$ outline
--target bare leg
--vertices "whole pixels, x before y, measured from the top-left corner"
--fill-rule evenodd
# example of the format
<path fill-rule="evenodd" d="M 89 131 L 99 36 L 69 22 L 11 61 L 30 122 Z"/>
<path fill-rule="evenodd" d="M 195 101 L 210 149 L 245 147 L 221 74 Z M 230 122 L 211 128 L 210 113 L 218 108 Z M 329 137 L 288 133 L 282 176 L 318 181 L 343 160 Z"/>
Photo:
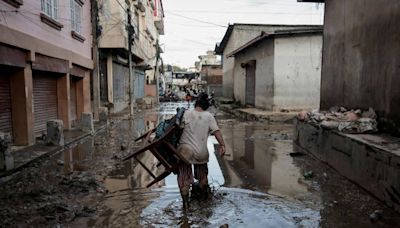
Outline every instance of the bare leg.
<path fill-rule="evenodd" d="M 209 191 L 208 178 L 208 169 L 207 164 L 202 164 L 198 165 L 194 165 L 194 171 L 195 177 L 198 181 L 199 179 L 199 183 L 201 190 L 203 193 L 204 198 L 207 198 L 208 196 Z"/>
<path fill-rule="evenodd" d="M 190 185 L 192 184 L 193 180 L 192 168 L 191 165 L 186 164 L 182 162 L 178 165 L 178 171 L 177 180 L 181 195 L 183 203 L 183 210 L 187 210 L 189 206 L 189 195 Z"/>

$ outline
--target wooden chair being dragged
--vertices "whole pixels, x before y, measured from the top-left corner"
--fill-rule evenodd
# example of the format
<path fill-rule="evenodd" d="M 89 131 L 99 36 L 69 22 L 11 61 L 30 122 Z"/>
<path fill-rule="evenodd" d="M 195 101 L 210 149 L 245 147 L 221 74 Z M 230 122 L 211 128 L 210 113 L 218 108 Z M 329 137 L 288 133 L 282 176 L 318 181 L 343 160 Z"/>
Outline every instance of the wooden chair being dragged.
<path fill-rule="evenodd" d="M 175 132 L 180 130 L 179 127 L 181 119 L 183 115 L 184 109 L 181 114 L 178 110 L 178 114 L 170 120 L 170 124 L 164 134 L 159 138 L 155 139 L 151 139 L 151 135 L 155 133 L 156 128 L 152 129 L 141 136 L 134 141 L 144 140 L 142 146 L 137 150 L 123 158 L 123 161 L 133 158 L 155 179 L 145 187 L 149 187 L 158 182 L 162 180 L 172 173 L 176 173 L 177 171 L 179 162 L 184 162 L 189 164 L 183 156 L 179 154 L 176 148 L 170 141 L 171 138 Z M 163 165 L 166 171 L 157 176 L 136 157 L 146 151 L 150 151 L 156 158 L 160 164 L 156 166 Z"/>

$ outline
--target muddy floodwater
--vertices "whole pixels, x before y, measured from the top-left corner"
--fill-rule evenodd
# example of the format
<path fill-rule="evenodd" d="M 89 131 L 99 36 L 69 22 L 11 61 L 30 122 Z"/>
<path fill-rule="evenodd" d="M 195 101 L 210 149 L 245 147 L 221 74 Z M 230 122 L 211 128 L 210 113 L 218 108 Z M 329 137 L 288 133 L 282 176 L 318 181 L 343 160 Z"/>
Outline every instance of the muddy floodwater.
<path fill-rule="evenodd" d="M 334 170 L 297 150 L 292 144 L 293 124 L 273 123 L 258 121 L 240 121 L 216 110 L 216 117 L 224 137 L 227 151 L 225 156 L 221 158 L 215 152 L 218 147 L 216 139 L 211 135 L 208 140 L 208 148 L 210 153 L 209 172 L 209 181 L 213 191 L 212 199 L 204 202 L 193 201 L 187 214 L 182 212 L 182 204 L 175 176 L 173 174 L 150 188 L 144 188 L 153 178 L 133 159 L 122 163 L 121 158 L 130 151 L 141 146 L 134 139 L 155 126 L 161 121 L 174 115 L 177 107 L 193 108 L 193 104 L 181 103 L 163 103 L 157 109 L 138 112 L 133 119 L 118 116 L 110 119 L 107 129 L 92 138 L 87 139 L 44 161 L 21 172 L 17 177 L 1 186 L 1 199 L 3 203 L 0 209 L 3 222 L 11 227 L 37 225 L 42 227 L 219 227 L 226 224 L 230 227 L 396 227 L 400 222 L 399 215 L 341 176 Z M 153 171 L 157 172 L 157 160 L 149 153 L 144 153 L 138 159 Z M 371 220 L 371 214 L 377 210 L 381 211 L 381 217 Z M 15 195 L 4 194 L 13 189 L 17 189 Z M 30 195 L 40 199 L 29 199 Z M 7 205 L 16 209 L 7 209 Z"/>

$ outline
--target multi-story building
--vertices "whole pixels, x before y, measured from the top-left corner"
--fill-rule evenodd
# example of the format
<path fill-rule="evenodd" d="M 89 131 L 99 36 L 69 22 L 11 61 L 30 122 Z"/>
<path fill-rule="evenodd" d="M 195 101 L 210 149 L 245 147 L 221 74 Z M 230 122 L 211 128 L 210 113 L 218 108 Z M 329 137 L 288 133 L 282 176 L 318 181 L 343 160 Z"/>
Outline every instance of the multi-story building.
<path fill-rule="evenodd" d="M 80 118 L 81 112 L 90 112 L 90 77 L 93 66 L 91 49 L 92 45 L 90 12 L 91 8 L 90 1 L 74 0 L 65 1 L 51 0 L 1 0 L 0 5 L 2 17 L 0 21 L 0 131 L 11 133 L 14 145 L 35 144 L 35 136 L 40 136 L 46 129 L 46 122 L 52 119 L 61 119 L 67 129 L 72 127 Z"/>
<path fill-rule="evenodd" d="M 101 34 L 98 38 L 99 42 L 100 88 L 100 95 L 101 105 L 109 107 L 111 112 L 119 112 L 129 107 L 130 101 L 135 101 L 145 96 L 145 87 L 146 81 L 150 84 L 151 78 L 157 65 L 159 53 L 159 35 L 164 34 L 163 19 L 163 13 L 161 0 L 139 0 L 129 1 L 116 0 L 98 2 L 99 22 L 101 29 Z M 129 42 L 132 41 L 131 53 L 133 66 L 131 70 L 132 74 L 131 79 L 129 73 Z"/>
<path fill-rule="evenodd" d="M 203 85 L 205 90 L 208 94 L 213 94 L 215 98 L 216 97 L 222 97 L 222 93 L 223 79 L 222 65 L 218 64 L 204 64 L 201 66 L 200 77 L 201 78 L 200 83 L 203 84 L 203 82 L 207 83 Z"/>
<path fill-rule="evenodd" d="M 195 82 L 198 84 L 208 93 L 218 97 L 222 97 L 222 75 L 223 77 L 221 61 L 219 59 L 217 55 L 215 55 L 214 51 L 206 51 L 206 55 L 202 55 L 198 56 L 199 61 L 195 62 L 195 66 L 200 75 L 199 79 Z"/>
<path fill-rule="evenodd" d="M 202 65 L 221 65 L 221 62 L 218 57 L 215 53 L 215 52 L 210 50 L 206 52 L 206 55 L 202 55 L 198 56 L 199 60 L 200 61 L 195 62 L 195 66 L 197 70 L 197 71 L 201 71 Z"/>

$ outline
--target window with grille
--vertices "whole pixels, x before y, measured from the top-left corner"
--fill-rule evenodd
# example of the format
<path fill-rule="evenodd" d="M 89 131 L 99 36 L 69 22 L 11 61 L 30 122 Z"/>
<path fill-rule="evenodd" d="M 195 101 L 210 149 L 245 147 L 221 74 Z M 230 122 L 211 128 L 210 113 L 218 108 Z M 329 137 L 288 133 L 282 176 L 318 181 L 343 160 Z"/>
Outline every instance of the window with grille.
<path fill-rule="evenodd" d="M 79 2 L 75 0 L 71 0 L 70 2 L 71 10 L 71 24 L 72 30 L 76 32 L 77 33 L 81 34 L 82 13 L 82 6 Z"/>
<path fill-rule="evenodd" d="M 59 16 L 58 1 L 59 0 L 41 0 L 41 10 L 47 15 L 52 18 L 56 20 L 58 20 Z"/>

